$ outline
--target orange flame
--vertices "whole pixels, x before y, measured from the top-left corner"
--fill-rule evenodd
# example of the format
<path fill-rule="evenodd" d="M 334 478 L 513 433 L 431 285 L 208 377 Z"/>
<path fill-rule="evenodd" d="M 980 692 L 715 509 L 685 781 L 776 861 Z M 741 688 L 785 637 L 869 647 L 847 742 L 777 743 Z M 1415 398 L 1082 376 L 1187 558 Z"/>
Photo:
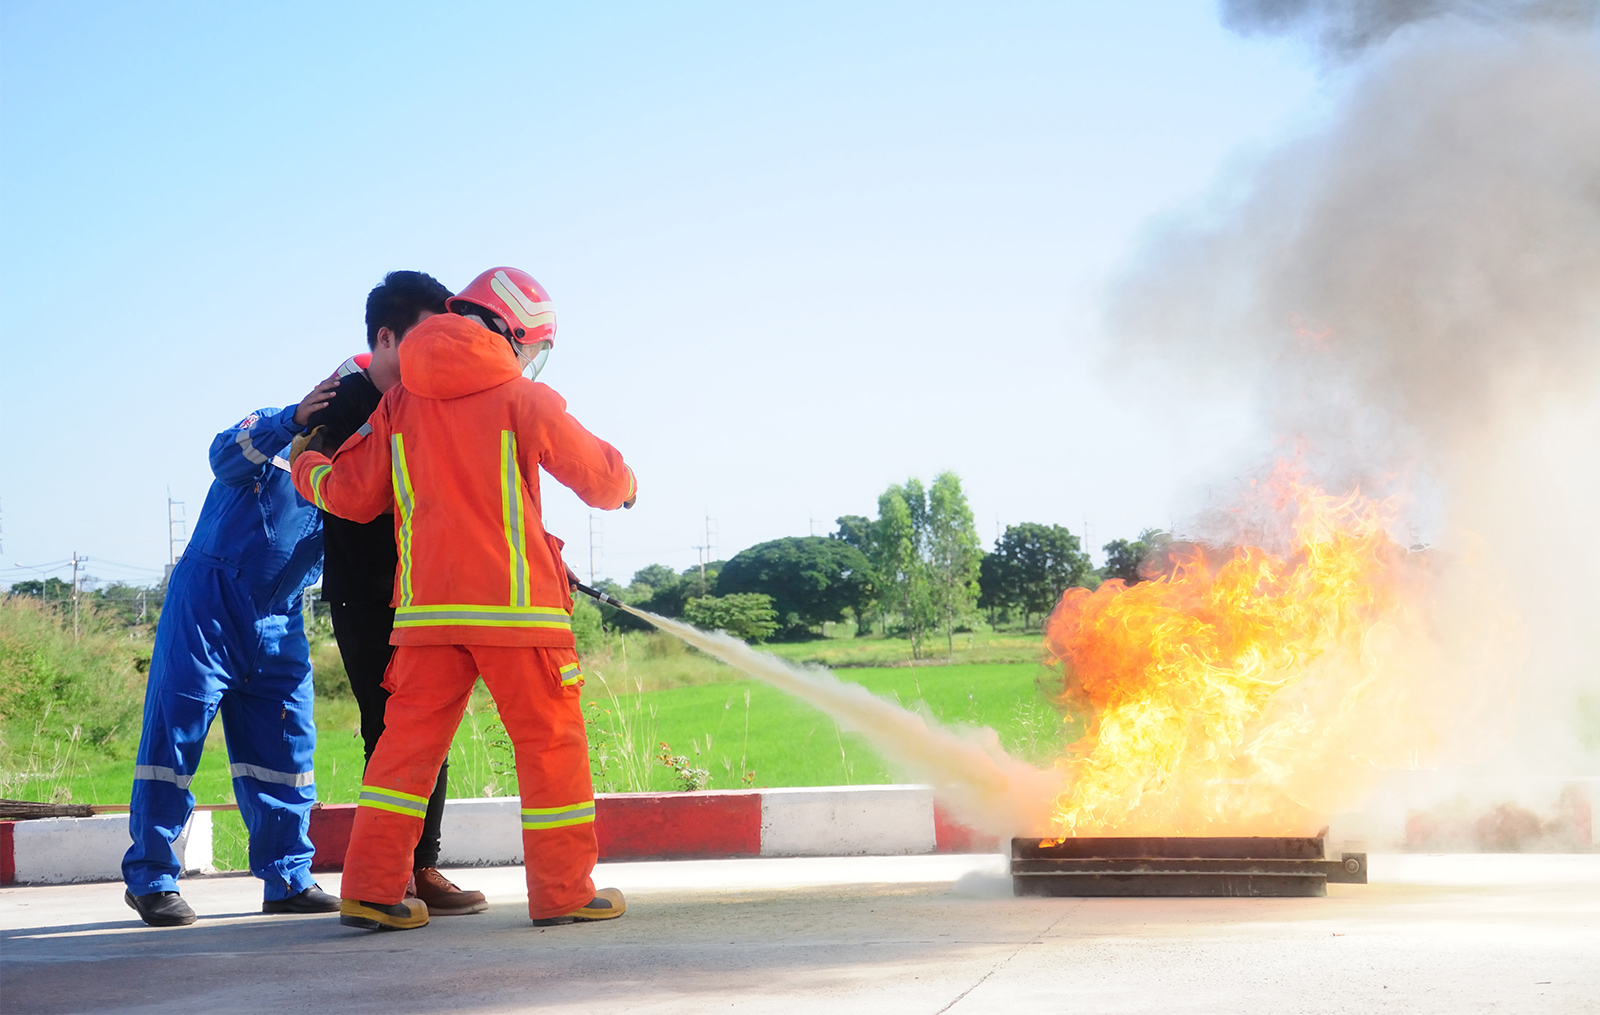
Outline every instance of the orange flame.
<path fill-rule="evenodd" d="M 1285 464 L 1265 487 L 1292 531 L 1284 554 L 1246 545 L 1223 553 L 1198 547 L 1173 551 L 1170 574 L 1130 586 L 1112 579 L 1095 591 L 1074 588 L 1065 593 L 1046 626 L 1046 646 L 1065 667 L 1065 702 L 1092 716 L 1089 730 L 1060 763 L 1067 787 L 1054 802 L 1053 834 L 1308 834 L 1341 802 L 1341 786 L 1365 785 L 1354 769 L 1377 760 L 1363 754 L 1360 726 L 1387 706 L 1383 683 L 1420 622 L 1411 605 L 1421 554 L 1409 554 L 1386 534 L 1392 506 L 1354 493 L 1340 499 L 1303 484 Z"/>

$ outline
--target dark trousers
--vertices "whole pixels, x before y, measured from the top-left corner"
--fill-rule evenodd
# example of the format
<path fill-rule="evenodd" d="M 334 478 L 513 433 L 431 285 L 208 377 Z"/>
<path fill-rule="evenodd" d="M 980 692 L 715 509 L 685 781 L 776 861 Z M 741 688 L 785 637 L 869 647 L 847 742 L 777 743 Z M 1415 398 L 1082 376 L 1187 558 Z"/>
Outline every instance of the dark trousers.
<path fill-rule="evenodd" d="M 396 610 L 386 604 L 330 602 L 330 613 L 336 639 L 353 694 L 358 704 L 366 760 L 370 760 L 385 727 L 385 712 L 390 693 L 381 685 L 395 648 L 389 642 Z M 448 761 L 441 766 L 427 806 L 420 839 L 414 853 L 414 868 L 438 866 L 442 817 L 447 791 Z"/>

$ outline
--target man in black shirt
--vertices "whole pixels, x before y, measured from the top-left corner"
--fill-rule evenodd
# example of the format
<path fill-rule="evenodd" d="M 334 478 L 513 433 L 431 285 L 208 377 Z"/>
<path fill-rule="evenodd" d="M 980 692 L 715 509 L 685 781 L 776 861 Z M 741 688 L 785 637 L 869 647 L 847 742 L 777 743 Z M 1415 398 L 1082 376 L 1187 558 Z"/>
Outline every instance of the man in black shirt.
<path fill-rule="evenodd" d="M 355 523 L 322 511 L 324 552 L 323 600 L 329 603 L 334 633 L 359 710 L 366 757 L 370 759 L 385 726 L 384 719 L 389 692 L 381 686 L 393 649 L 389 642 L 396 611 L 391 605 L 398 558 L 392 516 L 387 513 L 368 523 Z M 320 443 L 331 452 L 365 424 L 386 391 L 400 382 L 398 347 L 406 332 L 425 318 L 444 313 L 450 291 L 427 274 L 395 270 L 367 296 L 366 319 L 370 357 L 354 357 L 341 368 L 333 401 L 310 419 L 310 427 L 324 427 Z M 427 806 L 421 838 L 414 853 L 415 892 L 433 915 L 459 915 L 484 911 L 488 904 L 482 892 L 460 890 L 437 870 L 449 762 L 442 765 Z"/>

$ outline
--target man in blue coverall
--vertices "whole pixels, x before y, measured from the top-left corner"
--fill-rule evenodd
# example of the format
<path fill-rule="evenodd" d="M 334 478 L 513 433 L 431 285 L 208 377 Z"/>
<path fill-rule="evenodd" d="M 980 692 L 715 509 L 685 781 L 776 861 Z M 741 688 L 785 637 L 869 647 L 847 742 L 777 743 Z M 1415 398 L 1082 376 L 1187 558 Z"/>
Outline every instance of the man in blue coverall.
<path fill-rule="evenodd" d="M 236 798 L 249 835 L 249 868 L 264 884 L 264 913 L 337 912 L 340 900 L 319 890 L 309 873 L 314 849 L 308 834 L 309 812 L 315 800 L 313 686 L 301 611 L 303 589 L 317 579 L 322 569 L 322 527 L 318 510 L 295 493 L 286 465 L 287 447 L 331 397 L 338 380 L 330 376 L 293 407 L 259 410 L 213 439 L 209 455 L 215 478 L 182 558 L 172 572 L 155 637 L 129 814 L 132 845 L 122 861 L 127 903 L 152 927 L 193 924 L 196 915 L 176 891 L 180 865 L 173 846 L 191 816 L 195 801 L 189 789 L 211 723 L 220 708 Z"/>

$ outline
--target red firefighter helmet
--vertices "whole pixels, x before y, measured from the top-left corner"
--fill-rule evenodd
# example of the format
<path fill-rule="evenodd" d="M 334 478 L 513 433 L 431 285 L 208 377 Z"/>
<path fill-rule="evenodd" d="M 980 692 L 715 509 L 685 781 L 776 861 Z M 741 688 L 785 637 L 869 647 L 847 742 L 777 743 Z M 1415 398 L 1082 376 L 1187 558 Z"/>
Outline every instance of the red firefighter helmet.
<path fill-rule="evenodd" d="M 370 366 L 372 355 L 369 351 L 368 353 L 361 353 L 351 357 L 342 363 L 336 371 L 336 374 L 340 379 L 354 373 L 365 370 Z"/>
<path fill-rule="evenodd" d="M 474 304 L 490 311 L 504 321 L 508 329 L 508 337 L 523 346 L 544 342 L 553 346 L 556 324 L 554 307 L 543 287 L 530 275 L 518 269 L 507 267 L 496 267 L 483 272 L 456 295 L 447 299 L 446 306 L 451 312 L 459 314 L 470 313 L 470 309 L 462 304 Z"/>

